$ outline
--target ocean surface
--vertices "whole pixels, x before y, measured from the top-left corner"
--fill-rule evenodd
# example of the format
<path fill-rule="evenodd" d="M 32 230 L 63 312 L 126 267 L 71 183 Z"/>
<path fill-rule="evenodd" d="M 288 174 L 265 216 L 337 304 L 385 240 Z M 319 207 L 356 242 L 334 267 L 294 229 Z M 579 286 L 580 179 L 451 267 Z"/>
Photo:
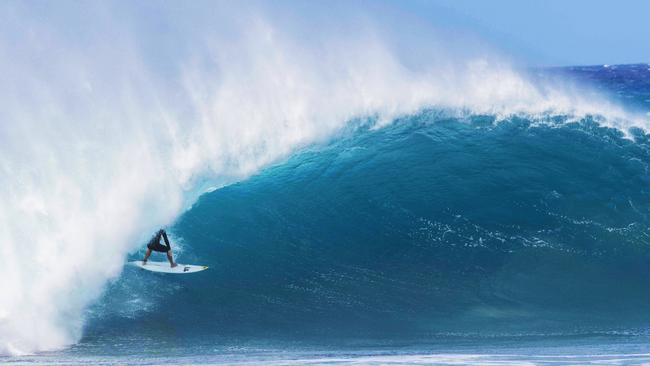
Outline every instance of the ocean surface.
<path fill-rule="evenodd" d="M 0 358 L 0 363 L 14 365 L 79 364 L 332 364 L 470 364 L 481 365 L 560 364 L 650 364 L 650 138 L 642 128 L 613 129 L 601 115 L 576 117 L 560 114 L 513 115 L 480 114 L 432 106 L 379 124 L 373 116 L 356 119 L 327 139 L 307 145 L 244 180 L 206 191 L 168 229 L 178 262 L 211 266 L 208 271 L 182 276 L 158 274 L 127 267 L 107 284 L 98 299 L 84 311 L 83 335 L 77 343 L 61 350 Z M 643 117 L 650 113 L 650 65 L 572 67 L 531 70 L 540 79 L 570 79 Z M 144 251 L 132 251 L 124 261 L 141 259 Z M 165 260 L 155 253 L 153 260 Z"/>

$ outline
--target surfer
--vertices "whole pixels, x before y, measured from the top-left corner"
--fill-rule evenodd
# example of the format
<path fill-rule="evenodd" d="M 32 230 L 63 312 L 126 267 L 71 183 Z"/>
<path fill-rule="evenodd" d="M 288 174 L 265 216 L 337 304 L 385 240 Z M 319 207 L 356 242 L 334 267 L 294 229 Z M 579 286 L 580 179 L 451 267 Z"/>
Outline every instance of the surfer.
<path fill-rule="evenodd" d="M 147 251 L 143 260 L 143 265 L 145 265 L 152 251 L 166 253 L 168 259 L 170 263 L 172 268 L 176 267 L 177 265 L 174 261 L 170 244 L 166 233 L 164 229 L 160 229 L 149 242 L 147 245 Z M 160 244 L 161 236 L 163 240 L 164 238 L 165 245 Z"/>

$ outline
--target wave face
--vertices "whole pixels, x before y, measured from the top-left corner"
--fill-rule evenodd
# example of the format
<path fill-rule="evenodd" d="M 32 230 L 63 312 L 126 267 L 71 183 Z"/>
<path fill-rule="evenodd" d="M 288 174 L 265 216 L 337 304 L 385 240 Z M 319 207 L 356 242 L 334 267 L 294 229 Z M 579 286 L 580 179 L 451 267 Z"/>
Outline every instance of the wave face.
<path fill-rule="evenodd" d="M 381 5 L 369 10 L 353 5 L 279 5 L 196 2 L 183 8 L 174 5 L 88 4 L 81 6 L 21 3 L 1 4 L 0 43 L 0 73 L 0 255 L 0 278 L 6 279 L 0 299 L 0 354 L 20 354 L 60 348 L 79 342 L 85 329 L 119 329 L 120 319 L 149 319 L 162 307 L 175 309 L 171 329 L 181 329 L 180 319 L 196 324 L 202 316 L 206 321 L 202 329 L 246 330 L 308 328 L 316 324 L 338 329 L 337 324 L 353 318 L 363 331 L 380 318 L 410 330 L 450 312 L 507 300 L 510 288 L 483 301 L 484 278 L 494 278 L 513 255 L 527 256 L 537 211 L 528 212 L 535 195 L 505 202 L 480 193 L 511 181 L 532 184 L 534 171 L 505 174 L 520 165 L 507 167 L 491 186 L 467 169 L 501 163 L 478 159 L 491 151 L 471 150 L 471 143 L 501 142 L 504 157 L 512 146 L 506 136 L 520 130 L 567 134 L 566 143 L 573 147 L 573 135 L 609 126 L 611 154 L 603 157 L 586 148 L 584 159 L 604 158 L 643 147 L 620 137 L 614 131 L 641 139 L 647 118 L 585 88 L 567 85 L 562 78 L 530 76 L 470 41 L 452 42 L 410 14 L 387 23 L 397 9 Z M 155 229 L 172 223 L 184 260 L 214 264 L 214 270 L 192 283 L 170 281 L 122 271 L 127 254 L 137 251 Z M 642 237 L 621 212 L 608 221 L 592 212 L 593 225 Z M 527 212 L 531 227 L 502 227 L 505 222 L 505 213 Z M 550 239 L 538 243 L 551 250 L 587 242 L 557 233 L 558 243 Z M 561 203 L 576 192 L 548 186 L 548 204 Z M 559 207 L 557 220 L 581 220 L 581 212 Z M 177 221 L 208 187 L 226 187 L 208 195 Z M 418 139 L 439 134 L 442 141 L 429 147 Z M 628 203 L 643 213 L 642 191 Z M 632 170 L 645 163 L 639 151 L 628 164 Z M 410 165 L 417 148 L 423 149 L 419 167 Z M 585 178 L 585 184 L 631 184 Z M 425 154 L 444 153 L 445 146 L 459 155 L 432 157 Z M 473 207 L 468 196 L 480 200 L 493 206 Z M 160 282 L 159 292 L 146 289 L 147 281 Z M 519 212 L 498 205 L 515 204 L 526 204 Z M 293 155 L 289 162 L 248 178 Z M 528 191 L 511 185 L 503 194 Z M 322 151 L 295 153 L 319 145 Z M 628 206 L 609 197 L 620 211 Z M 395 184 L 380 179 L 395 173 Z M 520 239 L 504 237 L 520 230 Z M 455 234 L 439 233 L 448 225 Z M 495 238 L 506 240 L 497 250 Z"/>
<path fill-rule="evenodd" d="M 566 116 L 514 117 L 499 121 L 492 115 L 471 115 L 460 118 L 438 110 L 428 110 L 394 120 L 393 124 L 377 129 L 372 121 L 360 121 L 327 143 L 302 150 L 289 159 L 246 180 L 203 195 L 172 227 L 174 238 L 181 241 L 180 262 L 210 264 L 210 270 L 190 278 L 168 278 L 129 270 L 114 284 L 97 307 L 91 333 L 122 333 L 124 323 L 144 333 L 165 329 L 164 334 L 186 334 L 187 328 L 203 336 L 357 337 L 420 337 L 435 334 L 508 334 L 563 333 L 648 326 L 650 319 L 647 310 L 650 299 L 650 190 L 650 147 L 647 135 L 640 130 L 632 131 L 632 140 L 616 129 L 602 127 L 590 117 L 568 121 Z M 647 65 L 632 65 L 613 70 L 600 67 L 586 68 L 577 77 L 589 75 L 611 91 L 620 90 L 618 82 L 607 79 L 612 72 L 625 75 L 641 70 L 645 78 L 650 74 Z M 642 109 L 648 110 L 648 83 L 625 94 Z"/>

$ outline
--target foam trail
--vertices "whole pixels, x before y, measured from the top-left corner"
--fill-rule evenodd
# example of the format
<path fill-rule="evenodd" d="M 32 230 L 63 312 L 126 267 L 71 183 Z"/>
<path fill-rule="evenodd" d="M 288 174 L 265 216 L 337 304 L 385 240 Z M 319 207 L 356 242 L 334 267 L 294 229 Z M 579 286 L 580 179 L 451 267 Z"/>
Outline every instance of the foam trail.
<path fill-rule="evenodd" d="M 431 106 L 498 114 L 525 113 L 601 114 L 618 123 L 633 123 L 622 110 L 607 104 L 587 101 L 554 89 L 537 87 L 493 58 L 476 55 L 460 60 L 441 43 L 435 59 L 423 60 L 420 68 L 406 66 L 371 20 L 360 26 L 352 18 L 334 17 L 340 25 L 314 18 L 315 25 L 299 23 L 291 12 L 274 21 L 284 9 L 270 11 L 262 6 L 239 7 L 202 4 L 193 9 L 155 9 L 163 26 L 145 23 L 150 10 L 104 5 L 56 4 L 57 8 L 39 4 L 5 3 L 1 7 L 0 40 L 0 194 L 0 278 L 4 279 L 0 302 L 0 354 L 18 354 L 60 348 L 78 341 L 82 333 L 84 308 L 98 296 L 107 280 L 120 274 L 126 253 L 137 249 L 155 228 L 171 223 L 200 193 L 205 182 L 219 185 L 242 179 L 299 148 L 332 135 L 354 117 L 377 116 L 381 122 Z M 175 46 L 161 44 L 159 37 Z"/>

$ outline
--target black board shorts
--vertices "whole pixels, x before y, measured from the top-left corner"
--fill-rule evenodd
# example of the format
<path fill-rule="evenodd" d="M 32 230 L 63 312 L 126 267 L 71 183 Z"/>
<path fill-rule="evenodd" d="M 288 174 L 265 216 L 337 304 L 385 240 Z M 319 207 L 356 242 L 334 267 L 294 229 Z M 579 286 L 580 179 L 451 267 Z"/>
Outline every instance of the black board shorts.
<path fill-rule="evenodd" d="M 147 246 L 147 248 L 151 249 L 153 251 L 159 252 L 166 253 L 171 250 L 171 247 L 165 246 L 159 243 L 149 243 Z"/>

